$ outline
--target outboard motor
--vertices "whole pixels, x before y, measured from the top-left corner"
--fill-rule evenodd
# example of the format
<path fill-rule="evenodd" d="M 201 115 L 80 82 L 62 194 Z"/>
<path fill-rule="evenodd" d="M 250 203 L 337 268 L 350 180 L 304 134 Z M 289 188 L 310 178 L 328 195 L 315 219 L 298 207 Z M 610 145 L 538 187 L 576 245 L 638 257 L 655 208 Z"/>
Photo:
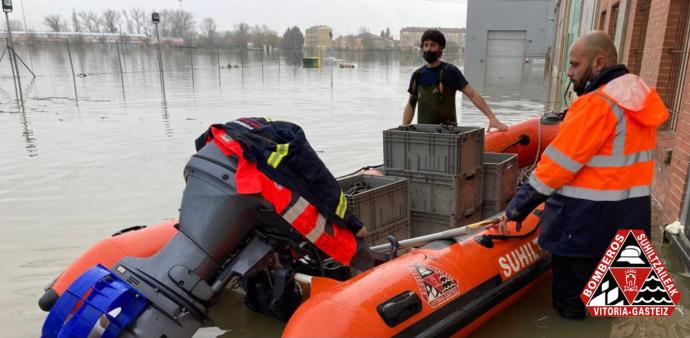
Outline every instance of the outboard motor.
<path fill-rule="evenodd" d="M 255 310 L 275 314 L 286 321 L 299 304 L 301 297 L 293 279 L 291 250 L 305 250 L 304 238 L 276 213 L 272 205 L 259 196 L 238 194 L 235 185 L 236 158 L 224 155 L 214 142 L 210 142 L 189 160 L 184 171 L 186 183 L 180 210 L 179 232 L 156 254 L 147 258 L 124 258 L 109 271 L 102 267 L 95 268 L 87 286 L 82 285 L 80 290 L 68 290 L 58 301 L 49 315 L 43 330 L 43 337 L 57 336 L 61 329 L 74 334 L 94 332 L 94 325 L 103 327 L 103 336 L 142 337 L 190 337 L 201 327 L 213 324 L 208 316 L 208 308 L 231 280 L 237 277 L 247 292 L 247 304 Z M 272 285 L 269 296 L 260 285 Z M 73 307 L 80 304 L 83 308 L 73 311 Z M 81 277 L 87 279 L 88 272 Z M 88 306 L 97 310 L 84 309 Z"/>

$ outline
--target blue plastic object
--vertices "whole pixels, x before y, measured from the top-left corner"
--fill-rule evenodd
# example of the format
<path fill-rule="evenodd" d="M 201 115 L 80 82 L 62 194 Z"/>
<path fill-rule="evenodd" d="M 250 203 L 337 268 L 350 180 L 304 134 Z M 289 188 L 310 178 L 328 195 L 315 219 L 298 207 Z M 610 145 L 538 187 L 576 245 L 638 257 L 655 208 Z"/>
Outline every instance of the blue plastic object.
<path fill-rule="evenodd" d="M 48 315 L 42 329 L 42 338 L 87 337 L 102 316 L 106 316 L 109 324 L 101 337 L 108 338 L 118 337 L 129 323 L 140 315 L 149 303 L 148 299 L 127 283 L 103 266 L 99 264 L 84 273 L 69 286 L 55 304 Z M 113 317 L 108 313 L 119 308 L 120 312 Z"/>

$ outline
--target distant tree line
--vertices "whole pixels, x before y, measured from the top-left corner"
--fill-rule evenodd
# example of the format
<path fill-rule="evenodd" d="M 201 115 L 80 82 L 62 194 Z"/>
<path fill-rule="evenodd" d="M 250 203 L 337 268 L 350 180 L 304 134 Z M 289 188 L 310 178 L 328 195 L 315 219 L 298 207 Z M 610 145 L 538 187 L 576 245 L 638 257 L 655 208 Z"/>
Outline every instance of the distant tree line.
<path fill-rule="evenodd" d="M 198 25 L 190 11 L 172 9 L 165 9 L 160 11 L 159 33 L 162 37 L 181 38 L 189 45 L 208 46 L 221 46 L 245 48 L 249 42 L 256 46 L 269 45 L 286 49 L 302 49 L 304 44 L 304 37 L 299 27 L 295 26 L 287 29 L 282 36 L 265 25 L 259 26 L 251 26 L 245 23 L 236 24 L 234 29 L 229 31 L 219 31 L 214 19 L 209 17 L 202 19 Z M 142 34 L 149 36 L 154 36 L 154 26 L 151 22 L 151 12 L 140 9 L 120 10 L 108 9 L 100 13 L 73 10 L 69 20 L 58 14 L 44 16 L 43 25 L 53 32 L 117 33 Z M 11 22 L 12 29 L 23 30 L 23 25 L 18 21 Z"/>

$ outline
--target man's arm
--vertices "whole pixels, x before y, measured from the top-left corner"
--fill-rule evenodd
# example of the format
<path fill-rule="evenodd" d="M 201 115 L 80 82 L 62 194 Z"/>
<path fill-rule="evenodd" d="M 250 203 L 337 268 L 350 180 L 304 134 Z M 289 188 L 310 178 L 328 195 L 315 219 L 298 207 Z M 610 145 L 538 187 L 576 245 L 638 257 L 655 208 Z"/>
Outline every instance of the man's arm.
<path fill-rule="evenodd" d="M 591 104 L 595 100 L 604 100 L 597 97 L 589 97 L 591 98 L 578 100 L 571 106 L 569 116 L 561 125 L 558 135 L 545 149 L 535 169 L 530 176 L 529 181 L 523 184 L 516 195 L 509 203 L 505 213 L 507 220 L 523 221 L 532 210 L 560 188 L 570 182 L 601 148 L 614 132 L 617 120 L 606 104 Z"/>
<path fill-rule="evenodd" d="M 411 124 L 415 113 L 416 100 L 415 96 L 411 94 L 409 99 L 408 100 L 404 109 L 402 125 L 406 126 Z"/>
<path fill-rule="evenodd" d="M 504 131 L 508 131 L 508 126 L 499 121 L 486 102 L 480 94 L 468 83 L 462 90 L 463 94 L 470 99 L 470 100 L 489 120 L 489 129 L 494 128 Z"/>

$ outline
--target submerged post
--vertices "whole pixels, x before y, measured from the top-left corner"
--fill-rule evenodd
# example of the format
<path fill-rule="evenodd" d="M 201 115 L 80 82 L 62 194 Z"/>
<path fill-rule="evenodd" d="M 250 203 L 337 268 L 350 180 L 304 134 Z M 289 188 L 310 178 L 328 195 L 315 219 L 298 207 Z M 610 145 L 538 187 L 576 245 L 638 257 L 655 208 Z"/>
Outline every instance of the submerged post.
<path fill-rule="evenodd" d="M 118 58 L 118 62 L 121 79 L 121 83 L 123 96 L 123 99 L 125 99 L 125 94 L 124 77 L 123 73 L 122 60 L 120 52 L 120 44 L 117 40 L 116 42 L 116 45 Z"/>
<path fill-rule="evenodd" d="M 262 48 L 261 59 L 261 64 L 262 80 L 262 84 L 264 81 L 264 48 Z"/>
<path fill-rule="evenodd" d="M 15 86 L 16 96 L 17 100 L 23 104 L 23 96 L 20 76 L 19 69 L 17 61 L 16 56 L 12 43 L 11 28 L 9 20 L 9 13 L 12 12 L 12 5 L 11 0 L 3 0 L 2 3 L 3 12 L 5 13 L 7 28 L 8 35 L 7 44 L 9 51 L 9 57 L 11 61 L 11 67 L 13 67 L 13 75 Z"/>
<path fill-rule="evenodd" d="M 76 76 L 74 70 L 70 47 L 69 44 L 69 40 L 65 39 L 66 46 L 70 63 L 71 70 L 73 79 L 74 92 L 75 96 L 75 101 L 78 106 L 78 99 L 76 81 Z"/>
<path fill-rule="evenodd" d="M 221 86 L 221 68 L 219 56 L 219 48 L 217 45 L 216 49 L 218 70 L 218 77 L 219 89 Z"/>
<path fill-rule="evenodd" d="M 161 92 L 164 99 L 165 97 L 165 88 L 164 75 L 162 59 L 160 48 L 160 41 L 159 30 L 158 25 L 160 21 L 160 16 L 158 12 L 152 12 L 152 22 L 154 23 L 157 42 L 156 44 L 157 48 L 158 63 L 159 67 L 159 71 L 161 87 Z"/>
<path fill-rule="evenodd" d="M 194 74 L 194 70 L 193 53 L 194 49 L 192 47 L 190 50 L 190 61 L 191 77 L 193 89 L 195 87 Z"/>

